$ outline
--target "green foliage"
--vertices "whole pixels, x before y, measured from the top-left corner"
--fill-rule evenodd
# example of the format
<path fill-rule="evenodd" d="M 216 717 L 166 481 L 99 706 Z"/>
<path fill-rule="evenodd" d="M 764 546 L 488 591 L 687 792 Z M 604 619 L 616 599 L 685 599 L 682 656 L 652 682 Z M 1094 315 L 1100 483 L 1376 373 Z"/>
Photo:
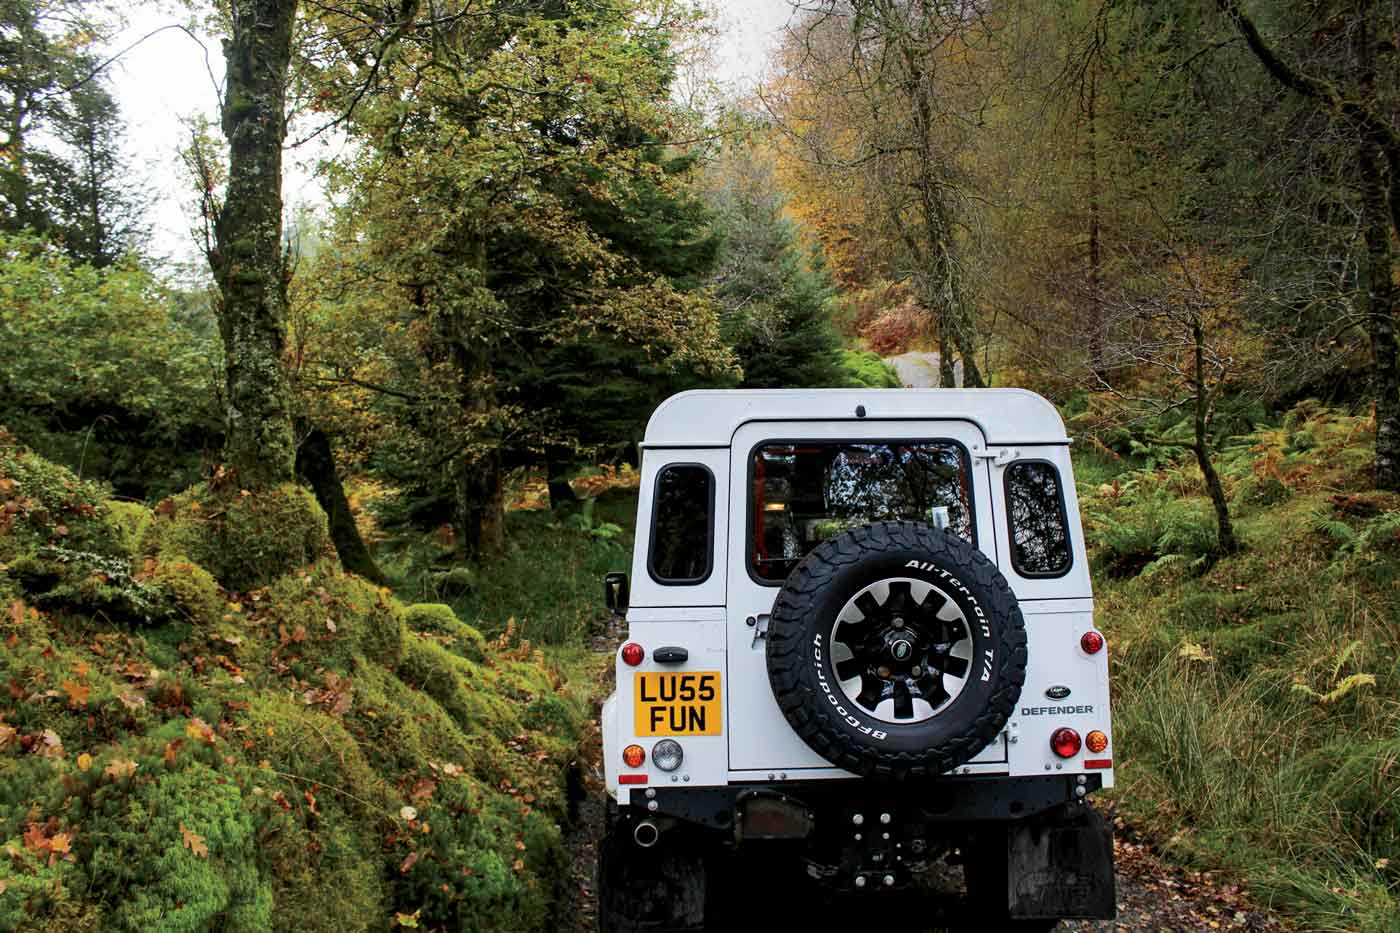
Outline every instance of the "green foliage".
<path fill-rule="evenodd" d="M 404 598 L 448 601 L 458 616 L 492 639 L 513 626 L 520 636 L 540 644 L 561 645 L 576 644 L 603 614 L 601 581 L 606 572 L 630 567 L 636 492 L 611 490 L 597 497 L 586 529 L 570 512 L 518 511 L 507 513 L 509 540 L 504 556 L 473 569 L 471 589 L 445 591 L 432 567 L 445 557 L 442 548 L 419 541 L 397 542 L 381 555 L 381 566 L 394 578 L 397 590 Z M 601 526 L 610 533 L 595 533 Z M 623 529 L 614 534 L 608 526 Z"/>
<path fill-rule="evenodd" d="M 32 237 L 0 234 L 0 327 L 12 347 L 22 350 L 0 357 L 0 419 L 38 451 L 87 475 L 107 479 L 123 494 L 143 498 L 152 492 L 169 493 L 196 479 L 201 451 L 220 428 L 212 388 L 219 357 L 212 336 L 195 329 L 178 308 L 174 297 L 147 269 L 128 261 L 103 270 L 75 263 L 48 243 Z"/>
<path fill-rule="evenodd" d="M 902 383 L 896 371 L 875 352 L 844 349 L 840 351 L 841 362 L 846 374 L 846 384 L 856 387 L 873 388 L 902 388 Z"/>
<path fill-rule="evenodd" d="M 742 388 L 839 387 L 848 384 L 847 364 L 831 314 L 835 285 L 819 253 L 808 250 L 800 240 L 797 225 L 783 216 L 783 204 L 770 171 L 751 161 L 734 170 L 726 185 L 712 197 L 725 242 L 720 266 L 715 275 L 714 291 L 724 308 L 723 334 L 738 356 L 743 373 Z"/>
<path fill-rule="evenodd" d="M 1309 929 L 1387 930 L 1396 913 L 1394 865 L 1400 833 L 1394 775 L 1400 730 L 1400 669 L 1395 663 L 1394 588 L 1400 580 L 1400 554 L 1394 549 L 1396 497 L 1371 491 L 1363 421 L 1313 405 L 1286 417 L 1281 428 L 1260 427 L 1223 445 L 1222 473 L 1248 549 L 1190 573 L 1168 572 L 1174 560 L 1183 569 L 1209 545 L 1209 516 L 1200 501 L 1177 498 L 1196 481 L 1185 470 L 1131 471 L 1080 489 L 1093 563 L 1111 572 L 1097 580 L 1096 619 L 1112 645 L 1118 812 L 1183 861 L 1234 872 Z M 1265 478 L 1286 491 L 1265 499 L 1252 494 Z M 1317 442 L 1300 448 L 1292 439 L 1307 434 Z"/>
<path fill-rule="evenodd" d="M 148 528 L 143 546 L 145 551 L 168 559 L 185 558 L 208 569 L 224 588 L 240 592 L 263 585 L 315 561 L 329 550 L 330 540 L 325 516 L 310 491 L 289 483 L 252 494 L 247 491 L 204 484 L 165 501 L 156 509 L 156 518 Z"/>

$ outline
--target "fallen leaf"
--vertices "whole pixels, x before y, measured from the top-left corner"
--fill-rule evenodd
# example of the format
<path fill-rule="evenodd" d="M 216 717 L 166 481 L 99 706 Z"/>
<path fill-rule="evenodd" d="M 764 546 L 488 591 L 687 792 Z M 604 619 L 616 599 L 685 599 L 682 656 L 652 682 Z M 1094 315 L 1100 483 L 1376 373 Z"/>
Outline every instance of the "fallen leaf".
<path fill-rule="evenodd" d="M 80 771 L 87 772 L 91 768 L 93 760 L 91 755 L 85 752 L 80 754 L 77 758 L 76 762 Z"/>
<path fill-rule="evenodd" d="M 412 821 L 416 819 L 419 814 L 414 806 L 406 805 L 401 808 L 400 813 L 401 818 L 407 821 Z"/>
<path fill-rule="evenodd" d="M 183 823 L 179 823 L 179 828 L 182 838 L 183 845 L 199 858 L 208 858 L 209 852 L 204 837 L 186 828 Z"/>
<path fill-rule="evenodd" d="M 63 746 L 60 737 L 51 730 L 43 730 L 38 754 L 42 757 L 51 758 L 61 758 L 63 754 Z"/>
<path fill-rule="evenodd" d="M 420 801 L 431 797 L 437 787 L 437 782 L 430 778 L 421 778 L 415 784 L 410 794 L 411 798 L 417 801 Z"/>
<path fill-rule="evenodd" d="M 65 524 L 60 524 L 55 526 L 54 530 L 57 535 L 61 537 L 69 536 L 70 530 Z"/>
<path fill-rule="evenodd" d="M 205 742 L 212 745 L 217 739 L 211 726 L 199 717 L 193 717 L 185 728 L 186 735 L 192 739 Z"/>
<path fill-rule="evenodd" d="M 408 855 L 403 861 L 400 866 L 400 870 L 401 874 L 407 874 L 421 857 L 421 852 L 416 850 Z"/>
<path fill-rule="evenodd" d="M 1203 646 L 1188 641 L 1183 643 L 1178 652 L 1179 657 L 1186 660 L 1210 663 L 1216 659 Z"/>
<path fill-rule="evenodd" d="M 16 625 L 22 624 L 24 617 L 24 611 L 25 607 L 23 602 L 19 600 L 14 600 L 10 606 L 10 613 L 11 621 Z"/>
<path fill-rule="evenodd" d="M 55 853 L 69 853 L 71 846 L 71 836 L 67 833 L 58 833 L 49 839 L 49 850 Z"/>
<path fill-rule="evenodd" d="M 119 780 L 131 777 L 140 766 L 133 760 L 115 759 L 104 768 L 103 774 L 115 780 Z"/>
<path fill-rule="evenodd" d="M 80 708 L 87 705 L 91 692 L 91 687 L 72 680 L 63 680 L 59 686 L 68 694 L 68 700 L 70 708 Z"/>

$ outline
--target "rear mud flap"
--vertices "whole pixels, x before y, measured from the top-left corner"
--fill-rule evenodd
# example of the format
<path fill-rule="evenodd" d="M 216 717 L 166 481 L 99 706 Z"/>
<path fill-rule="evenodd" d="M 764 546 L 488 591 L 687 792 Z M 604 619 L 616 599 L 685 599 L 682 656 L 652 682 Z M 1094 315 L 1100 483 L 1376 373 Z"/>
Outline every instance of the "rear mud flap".
<path fill-rule="evenodd" d="M 1090 806 L 1071 804 L 1007 828 L 1007 917 L 1014 919 L 1057 918 L 1114 919 L 1116 912 L 1116 900 L 1112 832 L 1106 820 Z"/>

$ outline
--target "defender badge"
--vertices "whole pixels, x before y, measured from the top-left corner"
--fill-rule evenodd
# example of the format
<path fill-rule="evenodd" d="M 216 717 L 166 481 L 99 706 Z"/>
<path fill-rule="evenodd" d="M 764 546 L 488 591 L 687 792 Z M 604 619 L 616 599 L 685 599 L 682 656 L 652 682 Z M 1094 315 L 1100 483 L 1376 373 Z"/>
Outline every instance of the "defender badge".
<path fill-rule="evenodd" d="M 1049 699 L 1056 700 L 1062 700 L 1071 696 L 1071 691 L 1069 687 L 1062 685 L 1054 685 L 1046 689 L 1045 694 Z"/>

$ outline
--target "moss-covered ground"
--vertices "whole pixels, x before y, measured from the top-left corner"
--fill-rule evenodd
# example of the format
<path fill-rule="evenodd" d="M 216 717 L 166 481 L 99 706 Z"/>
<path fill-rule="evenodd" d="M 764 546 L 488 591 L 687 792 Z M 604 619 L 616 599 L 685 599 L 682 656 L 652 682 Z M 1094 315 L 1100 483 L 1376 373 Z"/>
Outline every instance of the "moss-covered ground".
<path fill-rule="evenodd" d="M 43 460 L 0 433 L 0 869 L 0 930 L 378 930 L 392 928 L 522 931 L 551 929 L 566 877 L 563 839 L 576 783 L 575 751 L 588 709 L 589 677 L 576 677 L 583 651 L 552 648 L 547 656 L 503 623 L 487 638 L 445 604 L 410 604 L 340 569 L 325 544 L 324 518 L 309 497 L 292 487 L 256 494 L 207 484 L 150 509 L 107 501 L 102 490 Z"/>
<path fill-rule="evenodd" d="M 1305 403 L 1273 426 L 1227 442 L 1219 460 L 1244 547 L 1239 555 L 1212 561 L 1215 527 L 1194 466 L 1136 470 L 1090 449 L 1078 459 L 1079 489 L 1095 572 L 1098 620 L 1109 639 L 1113 679 L 1119 811 L 1173 856 L 1201 868 L 1228 868 L 1311 930 L 1397 930 L 1400 921 L 1400 497 L 1370 490 L 1372 422 Z"/>

